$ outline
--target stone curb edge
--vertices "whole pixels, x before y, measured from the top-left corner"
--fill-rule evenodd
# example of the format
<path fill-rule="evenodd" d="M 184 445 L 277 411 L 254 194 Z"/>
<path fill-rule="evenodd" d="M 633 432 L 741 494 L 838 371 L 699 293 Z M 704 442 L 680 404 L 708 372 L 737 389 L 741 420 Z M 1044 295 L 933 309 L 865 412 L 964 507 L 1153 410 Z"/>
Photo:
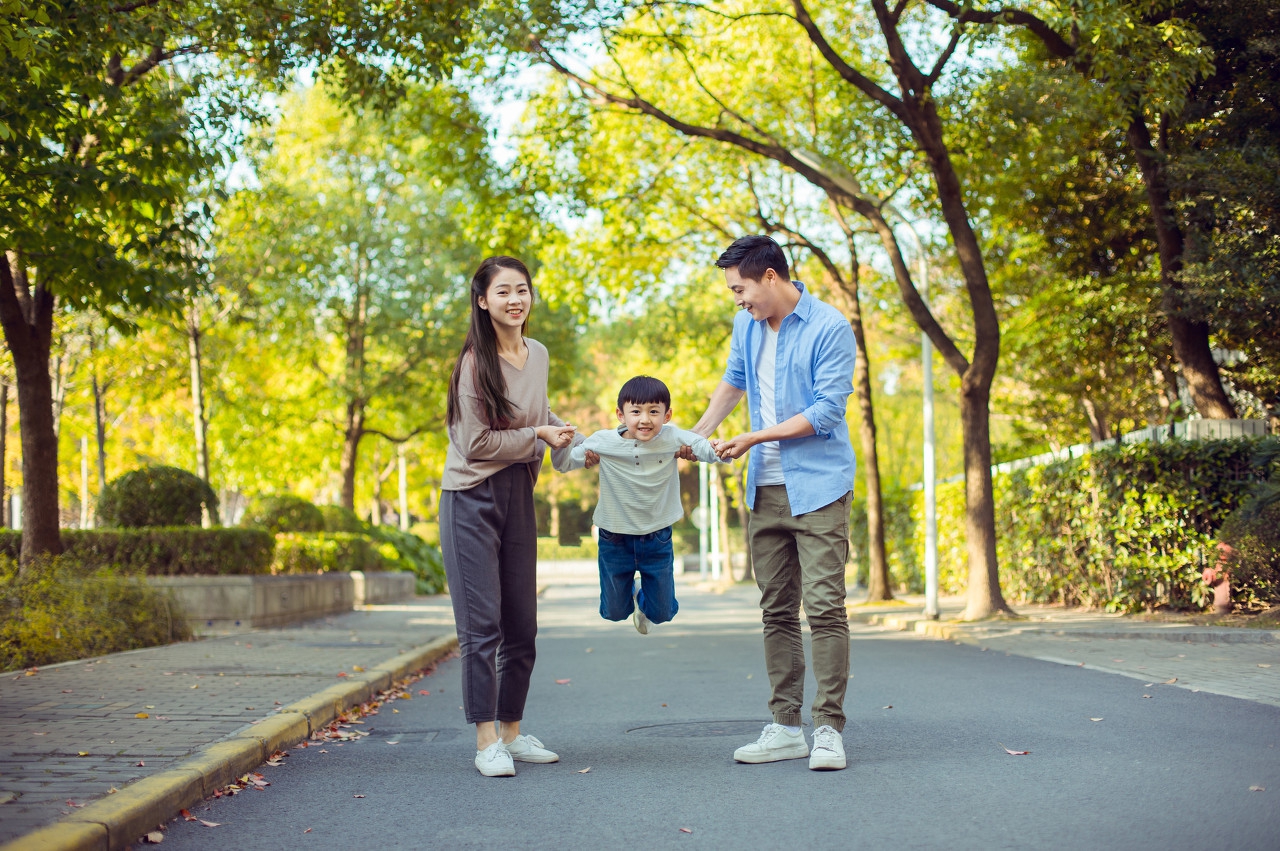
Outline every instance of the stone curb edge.
<path fill-rule="evenodd" d="M 290 705 L 222 741 L 211 743 L 178 765 L 129 784 L 115 794 L 99 799 L 60 821 L 0 845 L 0 851 L 112 851 L 129 847 L 147 832 L 169 821 L 181 810 L 195 804 L 265 762 L 275 751 L 289 748 L 323 728 L 351 706 L 359 705 L 407 674 L 433 664 L 458 647 L 457 634 L 446 635 L 407 652 Z"/>

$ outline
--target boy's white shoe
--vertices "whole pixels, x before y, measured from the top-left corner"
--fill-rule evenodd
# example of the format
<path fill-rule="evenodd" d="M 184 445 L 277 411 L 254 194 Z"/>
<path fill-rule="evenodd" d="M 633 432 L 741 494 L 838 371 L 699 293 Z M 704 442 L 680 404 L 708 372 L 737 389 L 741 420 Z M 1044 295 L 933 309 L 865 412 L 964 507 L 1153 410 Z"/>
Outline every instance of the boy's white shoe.
<path fill-rule="evenodd" d="M 637 586 L 633 592 L 633 613 L 632 617 L 633 623 L 637 632 L 643 635 L 648 634 L 649 630 L 651 626 L 651 622 L 643 612 L 640 607 L 638 600 L 639 587 Z"/>
<path fill-rule="evenodd" d="M 506 776 L 515 776 L 515 769 L 511 754 L 503 742 L 499 740 L 482 750 L 478 750 L 475 759 L 475 765 L 482 775 L 489 777 Z"/>
<path fill-rule="evenodd" d="M 841 734 L 829 725 L 822 725 L 815 729 L 813 737 L 814 741 L 808 767 L 812 770 L 840 770 L 846 768 L 846 757 L 843 745 Z"/>
<path fill-rule="evenodd" d="M 739 748 L 734 752 L 734 759 L 739 762 L 756 764 L 777 761 L 802 758 L 809 755 L 810 750 L 801 731 L 791 732 L 784 726 L 774 723 L 766 725 L 757 741 Z"/>
<path fill-rule="evenodd" d="M 521 734 L 506 746 L 513 760 L 522 762 L 543 764 L 556 762 L 560 759 L 557 754 L 546 748 L 540 740 L 533 736 Z"/>

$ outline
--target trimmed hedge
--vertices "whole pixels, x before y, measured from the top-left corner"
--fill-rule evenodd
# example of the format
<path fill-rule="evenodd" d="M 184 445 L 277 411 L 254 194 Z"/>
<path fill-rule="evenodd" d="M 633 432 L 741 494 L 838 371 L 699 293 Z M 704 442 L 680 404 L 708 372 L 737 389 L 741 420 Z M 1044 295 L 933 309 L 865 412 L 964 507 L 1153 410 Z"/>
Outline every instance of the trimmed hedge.
<path fill-rule="evenodd" d="M 413 533 L 389 526 L 367 526 L 367 533 L 376 543 L 378 550 L 387 565 L 385 569 L 411 571 L 416 575 L 416 593 L 426 595 L 443 593 L 447 587 L 442 554 L 440 550 Z"/>
<path fill-rule="evenodd" d="M 348 533 L 280 533 L 275 536 L 275 554 L 271 567 L 272 574 L 296 574 L 326 572 L 377 571 L 391 569 L 371 539 L 363 535 Z"/>
<path fill-rule="evenodd" d="M 216 521 L 218 500 L 208 483 L 191 473 L 171 466 L 153 465 L 133 470 L 109 482 L 98 497 L 96 517 L 103 526 L 125 528 L 168 527 L 189 525 L 200 526 L 205 509 Z"/>
<path fill-rule="evenodd" d="M 318 507 L 324 522 L 323 529 L 310 531 L 317 531 L 351 533 L 363 533 L 368 525 L 353 511 L 344 507 L 336 505 L 322 505 Z"/>
<path fill-rule="evenodd" d="M 313 533 L 326 531 L 325 517 L 320 508 L 304 498 L 288 494 L 259 497 L 250 505 L 241 522 L 241 526 L 260 528 L 275 534 L 282 533 Z"/>
<path fill-rule="evenodd" d="M 1213 594 L 1200 577 L 1204 567 L 1216 563 L 1219 528 L 1258 483 L 1279 475 L 1263 458 L 1280 442 L 1275 437 L 1235 440 L 1144 443 L 1097 450 L 1083 457 L 994 477 L 1001 586 L 1006 598 L 1015 602 L 1052 602 L 1105 608 L 1110 611 L 1134 611 L 1164 606 L 1185 610 L 1208 607 Z M 940 588 L 944 593 L 962 593 L 967 580 L 963 481 L 938 487 L 939 566 Z M 923 564 L 923 494 L 916 492 L 912 512 L 916 520 L 912 541 L 918 562 Z"/>
<path fill-rule="evenodd" d="M 206 529 L 184 526 L 168 528 L 78 530 L 68 529 L 61 530 L 64 567 L 71 569 L 72 562 L 83 572 L 107 567 L 121 574 L 164 576 L 197 575 L 242 575 L 270 573 L 275 542 L 269 533 L 255 529 L 224 528 Z M 0 554 L 16 560 L 21 546 L 21 531 L 0 530 Z"/>

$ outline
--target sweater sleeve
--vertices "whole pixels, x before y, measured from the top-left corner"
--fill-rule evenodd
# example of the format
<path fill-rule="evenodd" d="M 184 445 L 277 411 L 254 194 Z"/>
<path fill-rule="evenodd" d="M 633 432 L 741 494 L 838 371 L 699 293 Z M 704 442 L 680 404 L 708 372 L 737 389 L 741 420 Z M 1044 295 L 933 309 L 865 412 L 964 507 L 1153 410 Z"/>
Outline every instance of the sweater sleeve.
<path fill-rule="evenodd" d="M 482 401 L 474 392 L 474 373 L 469 370 L 460 386 L 458 412 L 458 419 L 450 429 L 451 438 L 463 456 L 469 461 L 503 461 L 516 462 L 541 455 L 545 450 L 545 443 L 539 440 L 534 427 L 503 429 L 491 428 Z"/>

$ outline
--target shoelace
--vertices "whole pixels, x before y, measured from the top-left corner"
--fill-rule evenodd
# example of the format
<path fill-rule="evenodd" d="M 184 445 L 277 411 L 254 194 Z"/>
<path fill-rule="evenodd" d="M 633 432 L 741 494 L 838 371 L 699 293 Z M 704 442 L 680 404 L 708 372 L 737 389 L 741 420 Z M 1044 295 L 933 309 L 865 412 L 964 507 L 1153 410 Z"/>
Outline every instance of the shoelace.
<path fill-rule="evenodd" d="M 836 746 L 837 734 L 831 730 L 821 730 L 814 733 L 814 749 L 822 749 L 832 751 L 836 751 Z"/>
<path fill-rule="evenodd" d="M 775 734 L 778 729 L 782 729 L 781 725 L 771 724 L 765 727 L 757 741 L 755 744 L 762 745 Z"/>

